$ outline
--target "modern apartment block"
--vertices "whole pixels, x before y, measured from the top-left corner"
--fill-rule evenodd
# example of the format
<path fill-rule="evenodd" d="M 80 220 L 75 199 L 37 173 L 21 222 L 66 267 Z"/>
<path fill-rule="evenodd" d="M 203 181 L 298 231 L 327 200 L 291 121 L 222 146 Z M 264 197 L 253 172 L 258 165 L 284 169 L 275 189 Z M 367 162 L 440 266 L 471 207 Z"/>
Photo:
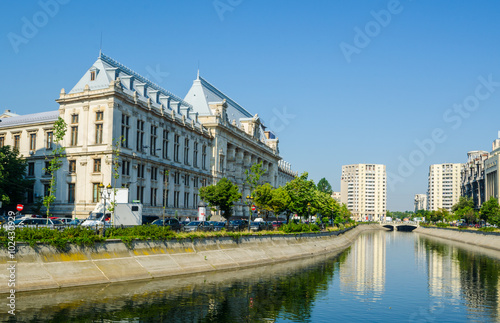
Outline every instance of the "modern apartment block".
<path fill-rule="evenodd" d="M 341 188 L 341 202 L 347 205 L 347 207 L 353 214 L 356 220 L 361 221 L 374 221 L 385 220 L 386 210 L 386 166 L 378 164 L 354 164 L 352 165 L 346 165 L 342 166 Z"/>
<path fill-rule="evenodd" d="M 425 194 L 415 194 L 414 203 L 414 210 L 415 214 L 418 210 L 426 210 L 427 208 L 427 195 Z"/>
<path fill-rule="evenodd" d="M 430 165 L 429 169 L 428 184 L 428 204 L 427 209 L 431 211 L 443 208 L 451 211 L 452 206 L 458 202 L 460 195 L 462 163 L 446 163 L 444 164 L 438 164 Z"/>
<path fill-rule="evenodd" d="M 485 200 L 485 182 L 486 180 L 484 170 L 485 161 L 489 158 L 489 153 L 486 151 L 471 151 L 467 153 L 468 158 L 466 163 L 462 166 L 461 177 L 461 195 L 470 198 L 474 201 L 474 205 L 476 209 L 479 209 Z"/>

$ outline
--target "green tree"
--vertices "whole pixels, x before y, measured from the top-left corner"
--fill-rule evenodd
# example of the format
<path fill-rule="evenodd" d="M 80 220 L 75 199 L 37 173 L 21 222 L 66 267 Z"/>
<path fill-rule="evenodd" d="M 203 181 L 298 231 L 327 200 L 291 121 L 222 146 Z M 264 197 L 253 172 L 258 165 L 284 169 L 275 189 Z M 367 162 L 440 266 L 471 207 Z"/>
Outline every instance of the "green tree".
<path fill-rule="evenodd" d="M 273 188 L 269 183 L 265 183 L 265 184 L 258 186 L 253 190 L 252 197 L 253 197 L 253 201 L 258 208 L 262 210 L 268 211 L 272 211 L 271 205 L 270 204 L 270 200 L 271 202 L 273 192 Z"/>
<path fill-rule="evenodd" d="M 493 197 L 490 197 L 490 199 L 482 204 L 480 211 L 480 215 L 481 219 L 486 221 L 491 224 L 499 226 L 500 224 L 500 207 L 497 199 Z"/>
<path fill-rule="evenodd" d="M 204 201 L 209 204 L 210 207 L 215 207 L 222 211 L 225 219 L 228 220 L 232 213 L 232 209 L 235 201 L 241 200 L 241 194 L 239 191 L 238 186 L 232 183 L 231 181 L 224 177 L 217 184 L 204 187 L 199 189 L 200 198 Z"/>
<path fill-rule="evenodd" d="M 278 187 L 280 188 L 274 189 L 271 192 L 271 199 L 269 202 L 269 206 L 272 210 L 276 218 L 277 221 L 278 219 L 278 215 L 286 211 L 288 208 L 291 201 L 290 197 L 288 193 L 283 187 Z"/>
<path fill-rule="evenodd" d="M 352 214 L 348 208 L 347 208 L 346 204 L 342 204 L 340 207 L 338 214 L 335 218 L 334 223 L 337 224 L 349 222 L 351 220 Z"/>
<path fill-rule="evenodd" d="M 474 209 L 474 203 L 472 199 L 467 197 L 461 196 L 459 199 L 458 203 L 452 206 L 452 212 L 456 212 L 466 208 L 468 207 Z"/>
<path fill-rule="evenodd" d="M 314 214 L 318 213 L 325 217 L 332 219 L 338 213 L 339 209 L 338 203 L 332 198 L 330 194 L 317 190 L 316 190 L 314 195 L 315 195 L 313 202 L 314 210 Z"/>
<path fill-rule="evenodd" d="M 46 208 L 47 222 L 50 215 L 50 205 L 54 202 L 56 198 L 57 180 L 57 171 L 61 168 L 62 164 L 61 160 L 64 153 L 65 149 L 60 143 L 63 139 L 65 135 L 67 129 L 67 125 L 65 121 L 60 117 L 54 122 L 54 141 L 56 148 L 52 151 L 51 156 L 49 160 L 49 168 L 43 169 L 51 175 L 49 187 L 48 195 L 44 197 L 43 203 Z"/>
<path fill-rule="evenodd" d="M 327 178 L 324 178 L 320 179 L 317 185 L 317 189 L 321 192 L 325 193 L 331 196 L 333 192 L 332 186 L 330 184 L 326 179 Z"/>
<path fill-rule="evenodd" d="M 27 164 L 25 159 L 18 155 L 18 151 L 16 149 L 12 150 L 10 146 L 4 146 L 0 148 L 0 201 L 3 202 L 4 206 L 10 206 L 23 201 L 26 192 L 32 189 L 33 182 L 26 178 L 26 170 Z"/>
<path fill-rule="evenodd" d="M 252 194 L 255 188 L 260 184 L 260 180 L 263 174 L 264 175 L 266 171 L 266 170 L 262 168 L 262 162 L 258 163 L 256 163 L 251 166 L 250 170 L 245 170 L 245 176 L 246 174 L 245 183 L 249 185 L 251 194 Z"/>
<path fill-rule="evenodd" d="M 289 211 L 296 213 L 300 216 L 306 216 L 308 213 L 308 204 L 314 199 L 314 195 L 316 190 L 316 186 L 313 180 L 308 180 L 308 174 L 309 173 L 305 172 L 286 184 L 284 187 L 291 199 L 289 207 Z"/>

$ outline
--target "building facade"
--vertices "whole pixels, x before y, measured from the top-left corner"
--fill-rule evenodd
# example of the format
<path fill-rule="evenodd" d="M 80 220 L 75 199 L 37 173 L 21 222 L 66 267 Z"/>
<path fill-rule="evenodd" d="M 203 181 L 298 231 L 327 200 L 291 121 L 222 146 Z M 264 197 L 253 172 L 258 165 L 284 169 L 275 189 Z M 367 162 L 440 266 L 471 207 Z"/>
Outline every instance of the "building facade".
<path fill-rule="evenodd" d="M 418 210 L 426 210 L 427 208 L 427 195 L 425 194 L 415 194 L 414 203 L 414 210 L 415 214 Z"/>
<path fill-rule="evenodd" d="M 490 197 L 499 198 L 499 194 L 500 180 L 499 173 L 500 151 L 500 139 L 493 140 L 492 149 L 488 159 L 484 163 L 484 169 L 486 181 L 485 186 L 485 200 L 488 200 Z M 500 137 L 500 131 L 499 134 Z"/>
<path fill-rule="evenodd" d="M 284 168 L 279 154 L 278 139 L 270 130 L 266 129 L 257 115 L 253 116 L 246 110 L 198 75 L 185 99 L 176 96 L 107 56 L 100 54 L 97 60 L 70 91 L 61 90 L 58 110 L 23 116 L 14 116 L 3 119 L 0 125 L 0 145 L 12 145 L 28 160 L 28 176 L 34 179 L 34 186 L 26 201 L 31 204 L 47 193 L 50 176 L 44 170 L 50 153 L 55 146 L 53 128 L 55 122 L 59 116 L 67 123 L 67 132 L 61 144 L 67 153 L 57 174 L 56 202 L 52 208 L 57 215 L 72 215 L 79 218 L 87 216 L 101 198 L 100 184 L 129 188 L 129 200 L 139 200 L 144 206 L 143 211 L 144 215 L 173 215 L 196 218 L 199 199 L 198 191 L 200 187 L 213 184 L 223 177 L 227 177 L 240 187 L 243 197 L 250 193 L 244 182 L 244 173 L 252 164 L 261 162 L 266 172 L 263 180 L 276 187 L 297 176 L 289 165 Z M 235 205 L 235 215 L 243 215 L 248 212 L 243 199 Z"/>
<path fill-rule="evenodd" d="M 346 165 L 342 166 L 341 186 L 341 202 L 346 205 L 348 209 L 352 212 L 357 221 L 381 221 L 385 220 L 386 212 L 386 166 L 378 164 L 355 164 L 351 165 Z"/>
<path fill-rule="evenodd" d="M 468 157 L 467 162 L 462 166 L 461 175 L 461 196 L 471 198 L 474 202 L 475 209 L 479 209 L 485 200 L 485 181 L 486 183 L 484 168 L 486 159 L 489 157 L 489 153 L 485 151 L 470 151 L 467 155 Z"/>
<path fill-rule="evenodd" d="M 458 163 L 447 163 L 443 164 L 438 164 L 430 165 L 429 169 L 428 184 L 428 194 L 427 192 L 428 201 L 427 210 L 432 211 L 442 208 L 451 211 L 453 205 L 457 203 L 460 197 L 461 177 L 462 164 Z"/>

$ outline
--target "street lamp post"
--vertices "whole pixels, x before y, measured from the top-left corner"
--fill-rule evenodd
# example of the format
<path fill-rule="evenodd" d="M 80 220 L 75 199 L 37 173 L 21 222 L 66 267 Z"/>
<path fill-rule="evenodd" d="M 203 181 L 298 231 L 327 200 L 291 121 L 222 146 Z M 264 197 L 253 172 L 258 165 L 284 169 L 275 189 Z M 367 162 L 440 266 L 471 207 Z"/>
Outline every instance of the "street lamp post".
<path fill-rule="evenodd" d="M 251 195 L 249 195 L 246 197 L 249 208 L 248 225 L 248 231 L 250 232 L 251 215 L 252 210 L 251 209 L 252 202 L 253 198 Z"/>
<path fill-rule="evenodd" d="M 107 196 L 111 201 L 111 190 L 112 188 L 110 184 L 107 185 L 109 186 L 103 187 L 105 186 L 101 183 L 100 182 L 99 187 L 101 190 L 101 195 L 103 199 L 103 216 L 105 221 L 106 211 L 106 202 Z M 113 223 L 113 218 L 112 221 Z"/>
<path fill-rule="evenodd" d="M 311 204 L 309 203 L 307 204 L 308 210 L 308 218 L 309 224 L 311 221 L 311 217 L 310 212 Z"/>

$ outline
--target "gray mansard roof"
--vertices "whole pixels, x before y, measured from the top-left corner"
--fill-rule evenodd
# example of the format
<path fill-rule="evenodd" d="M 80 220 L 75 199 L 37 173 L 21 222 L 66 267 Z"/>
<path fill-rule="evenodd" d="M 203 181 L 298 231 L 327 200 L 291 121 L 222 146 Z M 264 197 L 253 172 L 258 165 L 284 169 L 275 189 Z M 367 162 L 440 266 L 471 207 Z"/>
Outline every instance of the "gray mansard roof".
<path fill-rule="evenodd" d="M 59 110 L 50 111 L 24 115 L 17 116 L 6 118 L 1 119 L 0 128 L 12 127 L 12 126 L 32 124 L 40 123 L 55 122 L 59 116 Z"/>
<path fill-rule="evenodd" d="M 87 84 L 90 90 L 104 89 L 109 87 L 110 82 L 119 78 L 126 93 L 131 94 L 136 91 L 139 96 L 145 98 L 150 98 L 155 102 L 162 98 L 168 98 L 173 101 L 181 104 L 181 106 L 191 108 L 191 105 L 169 91 L 163 88 L 118 62 L 100 52 L 98 59 L 87 71 L 79 81 L 72 89 L 69 93 L 70 94 L 83 92 Z M 90 76 L 93 71 L 95 74 L 95 80 L 91 81 Z"/>

